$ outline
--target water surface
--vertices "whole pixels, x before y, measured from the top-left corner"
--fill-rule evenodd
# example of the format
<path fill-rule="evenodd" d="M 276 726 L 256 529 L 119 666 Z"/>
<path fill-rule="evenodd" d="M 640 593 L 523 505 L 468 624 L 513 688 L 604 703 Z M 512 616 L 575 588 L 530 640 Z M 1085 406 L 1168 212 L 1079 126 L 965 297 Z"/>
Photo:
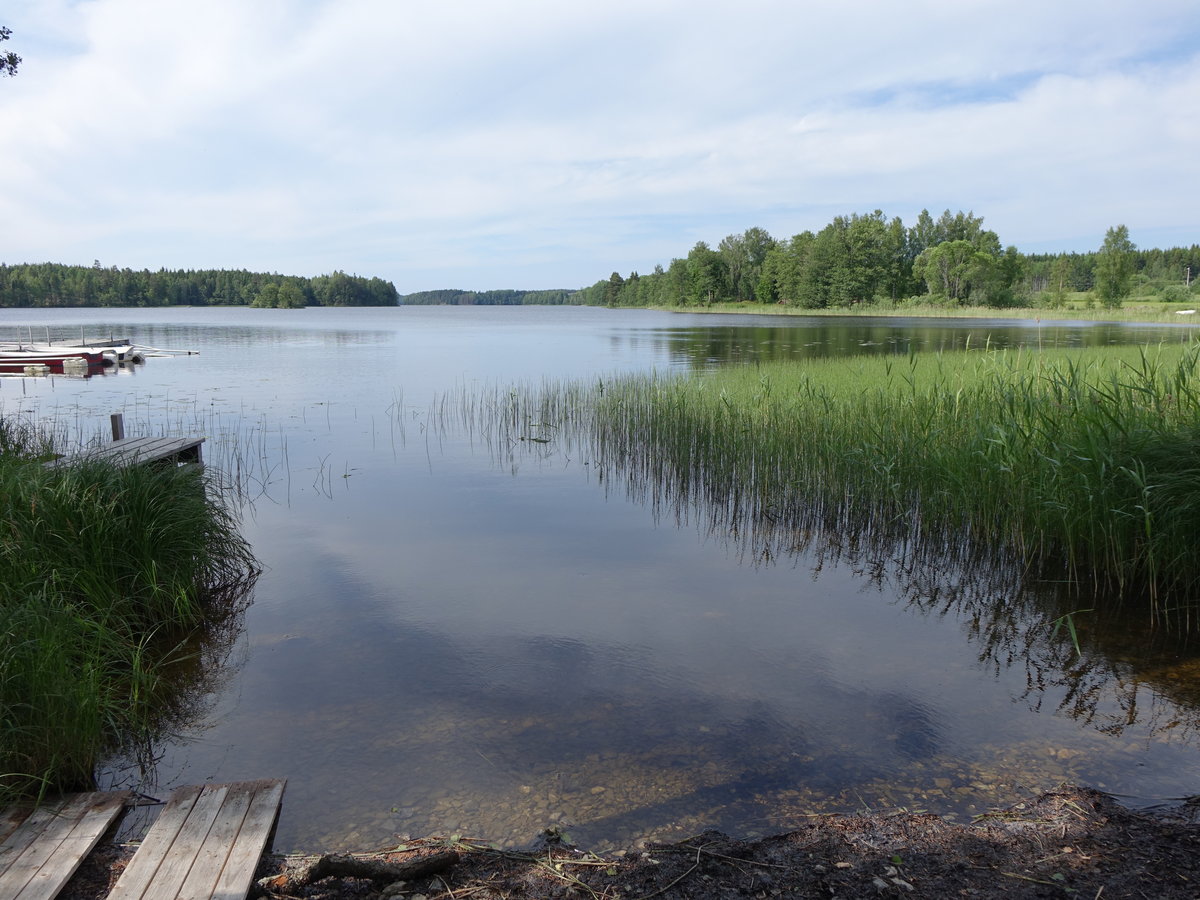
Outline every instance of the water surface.
<path fill-rule="evenodd" d="M 405 834 L 460 833 L 521 846 L 552 825 L 594 848 L 719 828 L 744 837 L 784 828 L 815 812 L 904 806 L 964 817 L 1069 779 L 1145 802 L 1196 793 L 1198 661 L 1186 648 L 1131 623 L 1082 622 L 1086 655 L 1080 659 L 1047 624 L 1057 599 L 957 563 L 839 543 L 836 535 L 739 536 L 701 509 L 673 507 L 648 486 L 596 466 L 583 445 L 503 445 L 457 425 L 445 399 L 516 382 L 694 369 L 766 359 L 994 346 L 1052 347 L 1191 340 L 1190 328 L 1088 323 L 774 318 L 569 308 L 417 308 L 381 309 L 2 310 L 0 339 L 19 326 L 131 338 L 143 344 L 202 351 L 94 378 L 0 379 L 3 412 L 50 418 L 72 436 L 103 434 L 111 412 L 124 412 L 129 434 L 179 431 L 207 433 L 206 460 L 243 478 L 243 529 L 265 567 L 243 626 L 194 726 L 162 740 L 150 774 L 114 759 L 102 778 L 159 795 L 180 784 L 282 776 L 290 779 L 275 846 L 285 849 L 385 846 Z"/>

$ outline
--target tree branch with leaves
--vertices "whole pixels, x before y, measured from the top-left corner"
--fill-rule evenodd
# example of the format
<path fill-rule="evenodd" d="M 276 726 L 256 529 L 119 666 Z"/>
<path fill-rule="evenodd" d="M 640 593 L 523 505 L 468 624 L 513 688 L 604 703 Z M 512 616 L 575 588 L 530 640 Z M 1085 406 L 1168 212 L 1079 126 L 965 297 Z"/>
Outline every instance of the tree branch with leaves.
<path fill-rule="evenodd" d="M 20 56 L 13 52 L 9 51 L 0 54 L 0 73 L 9 76 L 15 75 L 18 67 L 22 60 Z M 11 34 L 11 29 L 0 25 L 0 42 L 10 39 Z"/>

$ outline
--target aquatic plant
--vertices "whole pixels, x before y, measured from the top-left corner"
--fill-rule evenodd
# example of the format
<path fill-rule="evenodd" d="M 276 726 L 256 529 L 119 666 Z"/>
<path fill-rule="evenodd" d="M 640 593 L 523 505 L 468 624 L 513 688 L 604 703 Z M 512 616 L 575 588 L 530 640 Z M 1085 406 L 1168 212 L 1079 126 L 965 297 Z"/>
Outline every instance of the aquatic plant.
<path fill-rule="evenodd" d="M 179 711 L 179 675 L 195 680 L 188 659 L 201 651 L 202 639 L 237 613 L 257 570 L 231 512 L 196 467 L 120 467 L 93 461 L 49 471 L 38 462 L 46 443 L 36 430 L 3 424 L 0 433 L 13 437 L 0 454 L 0 612 L 0 799 L 46 789 L 88 786 L 97 761 L 105 755 L 131 748 Z"/>
<path fill-rule="evenodd" d="M 861 535 L 882 529 L 953 546 L 985 547 L 994 556 L 1046 577 L 1068 580 L 1078 593 L 1147 601 L 1156 616 L 1190 627 L 1189 605 L 1200 583 L 1200 558 L 1192 547 L 1200 526 L 1200 395 L 1197 348 L 1175 346 L 1074 351 L 989 351 L 819 360 L 724 368 L 705 375 L 627 377 L 590 385 L 548 385 L 493 399 L 490 417 L 504 439 L 517 442 L 532 423 L 552 423 L 586 436 L 594 463 L 635 483 L 670 484 L 673 496 L 722 513 L 730 527 L 747 528 L 764 521 L 802 529 L 819 520 L 825 528 Z"/>

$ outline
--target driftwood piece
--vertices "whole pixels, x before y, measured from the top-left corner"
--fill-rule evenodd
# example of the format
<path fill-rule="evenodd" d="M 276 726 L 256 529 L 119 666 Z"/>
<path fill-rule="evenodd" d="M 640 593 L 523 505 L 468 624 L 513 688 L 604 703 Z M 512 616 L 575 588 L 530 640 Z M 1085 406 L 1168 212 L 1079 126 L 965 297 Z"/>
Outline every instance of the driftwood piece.
<path fill-rule="evenodd" d="M 329 877 L 342 877 L 367 879 L 379 883 L 387 883 L 421 878 L 441 872 L 457 863 L 460 857 L 456 851 L 446 850 L 401 862 L 388 862 L 383 860 L 340 855 L 323 855 L 306 868 L 287 876 L 285 885 L 279 884 L 277 878 L 270 883 L 268 890 L 289 889 L 303 887 Z"/>

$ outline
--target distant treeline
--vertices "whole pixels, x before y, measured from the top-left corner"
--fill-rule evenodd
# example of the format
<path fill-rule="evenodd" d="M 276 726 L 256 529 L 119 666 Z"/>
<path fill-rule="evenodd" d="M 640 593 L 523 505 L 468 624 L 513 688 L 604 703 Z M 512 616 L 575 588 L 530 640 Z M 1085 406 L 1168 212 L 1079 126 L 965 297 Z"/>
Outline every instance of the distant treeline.
<path fill-rule="evenodd" d="M 235 270 L 140 270 L 106 268 L 96 262 L 90 267 L 49 263 L 8 265 L 0 264 L 0 307 L 133 307 L 247 305 L 262 307 L 347 306 L 396 306 L 399 294 L 391 282 L 338 272 L 311 278 Z"/>
<path fill-rule="evenodd" d="M 1012 246 L 1004 247 L 995 232 L 984 229 L 982 216 L 946 210 L 937 220 L 925 209 L 911 228 L 877 210 L 871 214 L 839 216 L 819 232 L 805 231 L 787 240 L 776 239 L 759 227 L 723 239 L 715 249 L 699 241 L 684 258 L 677 258 L 645 275 L 616 273 L 572 295 L 571 303 L 614 306 L 680 306 L 749 301 L 818 309 L 885 302 L 898 305 L 908 300 L 949 305 L 1063 306 L 1069 293 L 1093 291 L 1097 286 L 1097 265 L 1118 255 L 1131 267 L 1125 287 L 1135 295 L 1156 295 L 1167 301 L 1191 302 L 1200 271 L 1200 245 L 1167 250 L 1136 250 L 1123 226 L 1113 229 L 1098 252 L 1026 255 Z M 1101 301 L 1111 304 L 1112 290 L 1099 292 Z"/>
<path fill-rule="evenodd" d="M 581 302 L 571 299 L 576 292 L 564 289 L 531 291 L 515 290 L 466 291 L 454 289 L 444 289 L 412 293 L 400 296 L 399 302 L 403 305 L 558 305 Z"/>

